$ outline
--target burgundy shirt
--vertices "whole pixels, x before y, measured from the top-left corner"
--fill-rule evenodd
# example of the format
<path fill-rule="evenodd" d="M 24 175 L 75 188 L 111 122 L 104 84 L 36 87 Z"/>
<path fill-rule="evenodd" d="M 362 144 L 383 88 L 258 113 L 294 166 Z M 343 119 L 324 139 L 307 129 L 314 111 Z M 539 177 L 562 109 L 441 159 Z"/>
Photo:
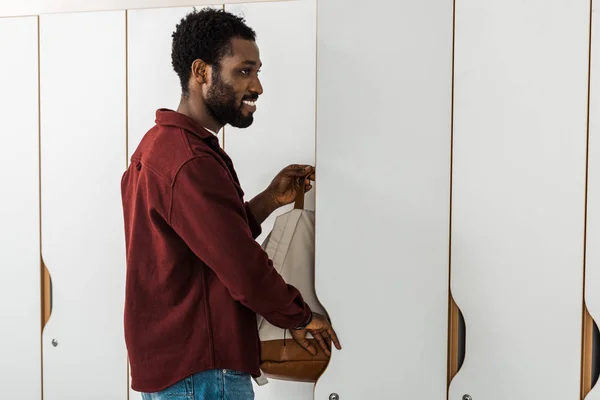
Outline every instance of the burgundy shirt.
<path fill-rule="evenodd" d="M 161 109 L 156 112 L 156 125 L 147 132 L 132 157 L 130 165 L 121 179 L 127 261 L 125 312 L 125 337 L 131 368 L 131 385 L 134 390 L 144 392 L 159 391 L 197 372 L 212 369 L 232 369 L 259 376 L 260 347 L 256 314 L 262 315 L 272 324 L 282 328 L 293 328 L 305 322 L 311 313 L 297 289 L 286 284 L 256 240 L 261 231 L 246 202 L 231 160 L 219 146 L 218 138 L 184 115 L 171 110 Z"/>

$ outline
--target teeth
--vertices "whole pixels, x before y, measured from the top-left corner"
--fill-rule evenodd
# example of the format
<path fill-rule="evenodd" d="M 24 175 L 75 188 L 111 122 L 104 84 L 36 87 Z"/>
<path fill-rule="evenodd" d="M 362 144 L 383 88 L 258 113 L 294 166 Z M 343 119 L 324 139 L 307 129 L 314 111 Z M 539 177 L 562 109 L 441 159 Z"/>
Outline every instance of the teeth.
<path fill-rule="evenodd" d="M 256 104 L 256 102 L 252 101 L 250 101 L 244 100 L 243 103 L 248 105 L 251 106 L 255 106 Z"/>

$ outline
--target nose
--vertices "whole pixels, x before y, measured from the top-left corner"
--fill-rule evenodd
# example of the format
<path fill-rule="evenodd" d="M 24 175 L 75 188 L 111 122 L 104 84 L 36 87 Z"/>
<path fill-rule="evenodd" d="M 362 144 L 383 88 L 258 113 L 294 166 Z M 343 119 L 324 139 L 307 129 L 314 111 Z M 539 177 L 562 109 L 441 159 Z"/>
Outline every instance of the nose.
<path fill-rule="evenodd" d="M 259 78 L 257 77 L 259 76 L 255 76 L 255 79 L 254 79 L 250 88 L 250 91 L 259 95 L 262 95 L 263 93 L 263 88 Z"/>

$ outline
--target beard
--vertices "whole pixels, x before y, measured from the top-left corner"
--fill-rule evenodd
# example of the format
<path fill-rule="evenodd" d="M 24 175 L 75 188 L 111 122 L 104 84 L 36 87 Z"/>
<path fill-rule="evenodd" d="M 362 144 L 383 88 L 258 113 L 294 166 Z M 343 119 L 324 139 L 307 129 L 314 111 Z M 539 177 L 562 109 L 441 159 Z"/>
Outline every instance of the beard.
<path fill-rule="evenodd" d="M 242 111 L 242 103 L 237 101 L 234 88 L 226 83 L 222 80 L 220 70 L 214 67 L 212 75 L 212 84 L 208 91 L 205 103 L 208 111 L 217 122 L 222 125 L 228 124 L 234 127 L 241 128 L 248 128 L 253 122 L 253 116 L 251 113 L 245 116 Z M 257 96 L 247 96 L 241 100 L 256 100 Z"/>

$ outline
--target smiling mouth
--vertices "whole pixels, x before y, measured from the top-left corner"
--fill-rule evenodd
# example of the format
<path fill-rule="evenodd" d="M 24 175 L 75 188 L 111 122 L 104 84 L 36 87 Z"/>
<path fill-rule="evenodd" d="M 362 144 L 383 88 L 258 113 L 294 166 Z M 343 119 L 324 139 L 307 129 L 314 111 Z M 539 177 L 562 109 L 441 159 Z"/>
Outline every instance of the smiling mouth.
<path fill-rule="evenodd" d="M 243 105 L 242 108 L 246 109 L 249 113 L 252 113 L 256 111 L 256 101 L 248 100 L 244 100 L 242 101 Z"/>

